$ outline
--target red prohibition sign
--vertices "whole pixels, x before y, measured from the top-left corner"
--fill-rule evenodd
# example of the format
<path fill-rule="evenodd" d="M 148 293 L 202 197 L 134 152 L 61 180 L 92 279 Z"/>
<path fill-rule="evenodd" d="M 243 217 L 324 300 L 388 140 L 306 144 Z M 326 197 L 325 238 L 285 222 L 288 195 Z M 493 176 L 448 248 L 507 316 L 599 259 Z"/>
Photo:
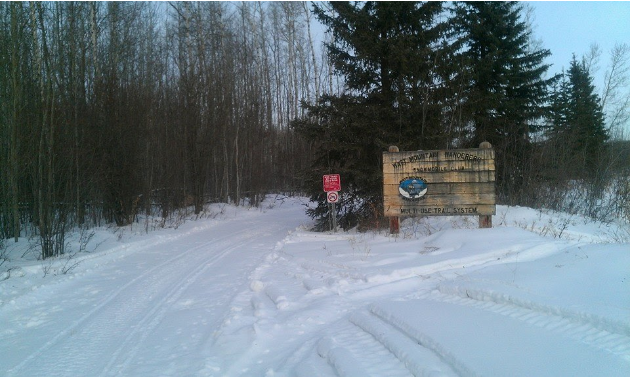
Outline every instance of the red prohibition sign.
<path fill-rule="evenodd" d="M 339 199 L 339 197 L 338 192 L 334 191 L 332 191 L 327 193 L 327 202 L 330 203 L 337 203 Z"/>

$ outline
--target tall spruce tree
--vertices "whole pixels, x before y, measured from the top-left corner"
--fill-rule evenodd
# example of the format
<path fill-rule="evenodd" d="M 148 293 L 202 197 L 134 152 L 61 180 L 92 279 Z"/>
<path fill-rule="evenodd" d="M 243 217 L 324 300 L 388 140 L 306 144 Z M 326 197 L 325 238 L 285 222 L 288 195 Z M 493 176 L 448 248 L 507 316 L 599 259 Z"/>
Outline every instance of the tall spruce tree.
<path fill-rule="evenodd" d="M 529 187 L 531 148 L 529 137 L 530 130 L 545 113 L 545 106 L 548 96 L 548 88 L 557 78 L 545 79 L 545 74 L 550 66 L 542 61 L 551 54 L 548 49 L 530 50 L 531 32 L 523 18 L 523 6 L 515 2 L 459 2 L 454 5 L 455 21 L 454 26 L 459 35 L 464 64 L 468 73 L 468 83 L 464 93 L 465 102 L 462 119 L 472 128 L 471 145 L 475 146 L 484 140 L 492 143 L 497 154 L 497 182 L 500 199 L 508 203 L 522 203 L 528 195 L 525 188 Z"/>
<path fill-rule="evenodd" d="M 328 56 L 337 71 L 345 80 L 346 92 L 343 96 L 326 95 L 316 104 L 305 104 L 309 115 L 293 122 L 293 126 L 306 137 L 317 142 L 318 146 L 312 169 L 304 175 L 303 179 L 314 200 L 319 201 L 319 206 L 308 214 L 317 219 L 320 230 L 325 228 L 328 211 L 321 185 L 321 175 L 327 173 L 340 173 L 343 186 L 340 225 L 347 229 L 366 219 L 377 220 L 381 217 L 382 189 L 381 156 L 388 145 L 396 144 L 403 149 L 429 149 L 446 146 L 447 138 L 441 129 L 441 105 L 439 95 L 440 82 L 436 78 L 445 68 L 442 60 L 443 48 L 440 42 L 444 34 L 445 24 L 437 21 L 443 9 L 441 2 L 365 2 L 361 3 L 331 2 L 324 5 L 314 4 L 314 13 L 332 35 L 332 41 L 326 45 Z"/>
<path fill-rule="evenodd" d="M 545 128 L 544 133 L 545 139 L 543 145 L 543 153 L 547 158 L 547 164 L 542 167 L 541 176 L 544 182 L 552 182 L 556 185 L 572 174 L 570 171 L 574 169 L 574 165 L 568 164 L 570 160 L 568 156 L 572 155 L 571 148 L 567 141 L 570 140 L 568 123 L 570 118 L 567 105 L 569 102 L 569 82 L 563 70 L 558 82 L 554 84 L 550 96 L 550 107 L 548 116 L 549 126 Z"/>
<path fill-rule="evenodd" d="M 553 125 L 549 136 L 552 142 L 558 145 L 562 144 L 566 152 L 565 159 L 570 159 L 571 164 L 566 164 L 571 169 L 567 173 L 570 178 L 588 178 L 593 176 L 600 165 L 601 160 L 604 156 L 605 143 L 608 138 L 601 101 L 595 90 L 592 78 L 584 61 L 578 62 L 574 55 L 567 73 L 563 74 L 562 85 L 558 87 L 553 96 L 551 120 Z"/>

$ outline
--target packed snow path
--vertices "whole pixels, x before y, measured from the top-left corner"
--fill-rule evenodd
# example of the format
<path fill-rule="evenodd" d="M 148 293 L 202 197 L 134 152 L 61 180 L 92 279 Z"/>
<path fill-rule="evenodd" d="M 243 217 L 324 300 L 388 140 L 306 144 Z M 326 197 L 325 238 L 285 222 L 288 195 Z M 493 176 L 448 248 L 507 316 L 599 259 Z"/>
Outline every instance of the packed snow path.
<path fill-rule="evenodd" d="M 303 219 L 303 208 L 295 207 L 272 214 L 252 211 L 252 216 L 220 222 L 208 222 L 185 233 L 163 237 L 156 235 L 157 242 L 149 239 L 141 243 L 132 243 L 124 248 L 132 251 L 102 265 L 98 265 L 80 277 L 37 289 L 3 306 L 0 312 L 1 336 L 0 375 L 64 376 L 161 375 L 197 375 L 205 358 L 203 347 L 211 341 L 227 315 L 234 296 L 247 288 L 249 274 L 286 234 L 288 230 L 295 229 Z"/>
<path fill-rule="evenodd" d="M 300 199 L 289 199 L 258 210 L 228 209 L 232 215 L 186 223 L 177 230 L 166 230 L 130 237 L 116 246 L 87 256 L 70 275 L 49 276 L 25 291 L 34 273 L 0 282 L 0 331 L 0 375 L 41 376 L 403 376 L 509 375 L 584 376 L 630 375 L 630 286 L 629 281 L 630 245 L 606 243 L 606 230 L 596 226 L 567 228 L 568 239 L 548 238 L 532 232 L 536 225 L 512 227 L 506 219 L 518 223 L 534 219 L 529 210 L 503 209 L 504 224 L 489 230 L 466 229 L 467 218 L 433 218 L 405 223 L 400 238 L 374 234 L 306 232 L 308 222 Z"/>

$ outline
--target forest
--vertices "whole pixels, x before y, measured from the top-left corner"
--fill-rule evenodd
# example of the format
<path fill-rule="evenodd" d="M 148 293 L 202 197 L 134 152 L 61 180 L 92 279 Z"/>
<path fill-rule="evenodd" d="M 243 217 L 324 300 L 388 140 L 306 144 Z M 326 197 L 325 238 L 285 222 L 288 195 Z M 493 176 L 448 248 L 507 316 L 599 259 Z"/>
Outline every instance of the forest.
<path fill-rule="evenodd" d="M 209 202 L 257 205 L 266 193 L 277 192 L 308 195 L 320 205 L 309 213 L 324 230 L 329 209 L 321 188 L 321 174 L 340 173 L 344 184 L 337 216 L 342 227 L 378 227 L 382 217 L 381 152 L 395 144 L 402 150 L 472 148 L 487 140 L 495 147 L 497 162 L 497 192 L 499 203 L 582 213 L 603 220 L 630 218 L 630 147 L 622 131 L 630 116 L 630 46 L 619 43 L 607 57 L 604 88 L 595 89 L 592 64 L 604 54 L 594 45 L 590 52 L 567 63 L 567 72 L 552 72 L 545 60 L 550 54 L 535 37 L 527 6 L 513 2 L 58 2 L 0 2 L 0 247 L 13 238 L 36 237 L 43 259 L 64 254 L 66 231 L 109 224 L 127 226 L 143 215 L 166 219 L 181 208 L 199 215 Z"/>

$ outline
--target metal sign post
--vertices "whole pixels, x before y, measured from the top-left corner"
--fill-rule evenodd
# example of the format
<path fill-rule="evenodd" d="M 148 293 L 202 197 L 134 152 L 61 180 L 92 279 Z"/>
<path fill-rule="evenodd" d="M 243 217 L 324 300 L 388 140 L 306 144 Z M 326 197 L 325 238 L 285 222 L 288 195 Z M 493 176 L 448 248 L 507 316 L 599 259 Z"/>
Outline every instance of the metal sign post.
<path fill-rule="evenodd" d="M 332 205 L 332 208 L 330 212 L 330 216 L 332 225 L 332 232 L 335 233 L 336 233 L 337 229 L 336 220 L 336 204 L 334 203 L 330 204 Z"/>
<path fill-rule="evenodd" d="M 332 191 L 327 193 L 327 202 L 332 205 L 332 208 L 330 212 L 331 224 L 332 224 L 331 229 L 332 227 L 333 232 L 336 232 L 337 227 L 336 220 L 336 202 L 337 204 L 339 198 L 338 193 L 337 191 Z"/>
<path fill-rule="evenodd" d="M 339 196 L 338 192 L 341 190 L 340 175 L 338 174 L 323 175 L 323 189 L 327 194 L 327 202 L 332 205 L 329 209 L 331 228 L 335 233 L 337 228 L 336 213 L 336 204 L 339 200 Z"/>

